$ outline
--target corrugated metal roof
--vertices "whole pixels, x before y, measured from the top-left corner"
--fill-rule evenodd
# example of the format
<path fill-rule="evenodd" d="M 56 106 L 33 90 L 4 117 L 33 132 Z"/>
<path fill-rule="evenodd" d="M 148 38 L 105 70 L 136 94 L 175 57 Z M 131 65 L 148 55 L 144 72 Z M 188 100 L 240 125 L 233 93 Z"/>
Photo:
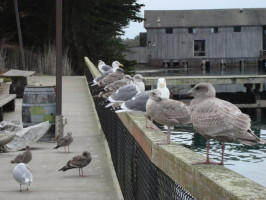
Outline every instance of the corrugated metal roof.
<path fill-rule="evenodd" d="M 220 9 L 198 10 L 148 10 L 144 11 L 144 18 L 146 19 L 144 22 L 144 27 L 147 28 L 170 27 L 198 27 L 221 26 L 245 26 L 266 25 L 266 8 L 246 8 L 242 9 Z"/>

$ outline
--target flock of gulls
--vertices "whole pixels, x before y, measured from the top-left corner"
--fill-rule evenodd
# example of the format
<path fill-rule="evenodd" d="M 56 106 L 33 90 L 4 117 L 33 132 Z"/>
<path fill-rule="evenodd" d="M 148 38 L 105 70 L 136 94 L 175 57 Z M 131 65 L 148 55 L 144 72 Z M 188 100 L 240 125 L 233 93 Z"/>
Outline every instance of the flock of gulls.
<path fill-rule="evenodd" d="M 246 145 L 265 144 L 266 141 L 257 137 L 251 129 L 251 118 L 246 114 L 242 113 L 238 107 L 227 101 L 216 98 L 216 91 L 212 84 L 208 83 L 198 83 L 184 95 L 193 97 L 189 105 L 177 100 L 169 99 L 170 93 L 164 78 L 159 78 L 157 82 L 157 88 L 152 90 L 145 91 L 145 85 L 141 74 L 137 74 L 132 77 L 123 73 L 122 65 L 117 61 L 112 62 L 112 67 L 99 60 L 98 64 L 98 68 L 102 75 L 95 78 L 92 83 L 93 91 L 97 91 L 100 93 L 94 98 L 100 98 L 104 100 L 99 104 L 107 108 L 111 106 L 116 113 L 125 112 L 139 112 L 144 114 L 146 118 L 146 128 L 157 129 L 153 124 L 153 120 L 160 124 L 168 127 L 166 140 L 156 143 L 159 145 L 165 145 L 170 144 L 171 127 L 181 125 L 192 124 L 193 128 L 207 140 L 206 145 L 207 150 L 206 161 L 195 163 L 193 164 L 212 164 L 223 165 L 225 142 L 239 142 Z M 222 142 L 221 162 L 217 163 L 209 160 L 210 139 L 214 139 Z M 150 119 L 152 125 L 148 125 Z"/>
<path fill-rule="evenodd" d="M 206 161 L 194 164 L 216 164 L 223 165 L 223 161 L 225 142 L 239 142 L 246 145 L 265 144 L 266 142 L 255 135 L 251 129 L 251 120 L 249 116 L 241 112 L 239 108 L 229 102 L 216 98 L 216 92 L 214 87 L 209 83 L 199 83 L 189 90 L 186 95 L 194 97 L 188 105 L 180 101 L 170 99 L 170 93 L 164 78 L 159 78 L 157 82 L 157 88 L 152 90 L 145 91 L 145 85 L 141 74 L 137 74 L 132 77 L 124 74 L 123 65 L 116 61 L 112 62 L 112 67 L 107 65 L 101 59 L 98 63 L 98 68 L 101 74 L 93 80 L 92 86 L 97 86 L 94 90 L 99 91 L 98 97 L 104 100 L 100 103 L 107 108 L 110 107 L 117 113 L 126 112 L 135 112 L 144 113 L 146 120 L 146 128 L 159 129 L 154 126 L 153 121 L 168 127 L 166 140 L 156 143 L 159 145 L 165 145 L 170 144 L 171 127 L 191 123 L 196 131 L 207 139 L 206 145 L 207 151 Z M 30 146 L 26 146 L 24 151 L 11 161 L 12 164 L 17 164 L 13 171 L 14 178 L 20 185 L 20 191 L 22 191 L 22 184 L 26 185 L 28 190 L 33 178 L 32 172 L 27 165 L 32 159 L 32 155 Z M 79 176 L 83 176 L 83 167 L 87 166 L 92 160 L 91 155 L 88 151 L 84 151 L 81 155 L 76 155 L 57 171 L 66 171 L 70 169 L 79 168 Z M 214 139 L 222 142 L 222 155 L 221 162 L 217 163 L 213 162 L 209 159 L 210 139 Z M 54 150 L 64 146 L 65 153 L 69 153 L 69 146 L 73 141 L 72 133 L 68 132 L 66 136 L 58 140 Z"/>
<path fill-rule="evenodd" d="M 30 146 L 27 145 L 24 152 L 20 154 L 17 155 L 10 163 L 14 164 L 18 164 L 14 167 L 13 172 L 13 176 L 16 181 L 20 184 L 20 191 L 22 191 L 22 185 L 26 185 L 27 187 L 26 191 L 27 190 L 29 190 L 28 185 L 29 187 L 33 179 L 32 171 L 30 169 L 27 165 L 32 159 L 32 155 Z M 70 169 L 78 168 L 79 170 L 79 176 L 83 177 L 83 167 L 85 167 L 90 163 L 92 159 L 91 155 L 88 151 L 84 151 L 81 155 L 77 155 L 75 156 L 70 160 L 60 169 L 57 171 L 63 171 L 63 172 Z M 57 149 L 61 147 L 64 147 L 65 153 L 70 153 L 69 148 L 70 145 L 73 141 L 72 133 L 68 131 L 67 135 L 57 141 L 57 145 L 53 148 Z M 65 150 L 68 149 L 68 151 Z"/>

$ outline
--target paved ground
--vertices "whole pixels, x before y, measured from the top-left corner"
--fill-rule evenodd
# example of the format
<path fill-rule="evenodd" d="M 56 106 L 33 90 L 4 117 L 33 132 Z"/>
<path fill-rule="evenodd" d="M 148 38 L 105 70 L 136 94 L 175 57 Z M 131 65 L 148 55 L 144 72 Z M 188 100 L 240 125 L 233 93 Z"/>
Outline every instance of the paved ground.
<path fill-rule="evenodd" d="M 58 199 L 70 199 L 111 200 L 122 199 L 121 193 L 119 189 L 111 161 L 106 142 L 102 134 L 99 123 L 95 117 L 95 112 L 94 107 L 87 85 L 85 77 L 63 77 L 63 90 L 62 94 L 63 98 L 62 114 L 67 118 L 68 123 L 65 127 L 65 132 L 72 130 L 74 141 L 70 147 L 72 153 L 66 154 L 63 148 L 54 149 L 56 142 L 39 142 L 32 145 L 33 160 L 28 165 L 33 173 L 33 182 L 29 191 L 24 190 L 19 193 L 19 184 L 13 179 L 12 171 L 15 166 L 9 163 L 19 152 L 0 153 L 0 173 L 1 177 L 0 186 L 0 199 L 17 200 L 21 199 L 25 200 L 34 200 L 43 199 L 47 200 Z M 92 163 L 83 169 L 85 177 L 78 177 L 78 169 L 74 169 L 64 172 L 58 170 L 70 159 L 75 155 L 81 154 L 85 149 L 92 153 Z M 4 113 L 4 120 L 21 120 L 21 113 L 22 99 L 16 99 L 16 108 L 15 112 Z M 47 76 L 33 76 L 28 79 L 28 83 L 35 82 L 39 82 L 45 85 L 55 85 L 55 77 Z"/>

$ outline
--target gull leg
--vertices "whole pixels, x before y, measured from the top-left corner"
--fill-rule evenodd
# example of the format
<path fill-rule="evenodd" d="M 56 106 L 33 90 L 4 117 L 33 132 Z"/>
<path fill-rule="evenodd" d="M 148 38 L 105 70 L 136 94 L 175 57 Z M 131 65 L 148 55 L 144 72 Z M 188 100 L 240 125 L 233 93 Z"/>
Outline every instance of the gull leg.
<path fill-rule="evenodd" d="M 209 156 L 210 145 L 210 141 L 211 140 L 207 139 L 206 146 L 207 150 L 206 157 L 206 161 L 204 162 L 197 162 L 194 164 L 212 164 L 219 165 L 223 165 L 223 156 L 224 148 L 224 144 L 223 142 L 222 153 L 222 161 L 219 163 L 210 161 Z"/>
<path fill-rule="evenodd" d="M 222 146 L 222 152 L 221 163 L 220 161 L 219 165 L 223 165 L 224 164 L 223 159 L 224 161 L 224 153 L 225 147 L 225 143 L 223 141 Z"/>
<path fill-rule="evenodd" d="M 82 175 L 81 175 L 83 178 L 83 169 L 81 168 Z"/>
<path fill-rule="evenodd" d="M 170 141 L 171 131 L 171 127 L 168 127 L 167 134 L 167 136 L 166 141 L 156 143 L 159 145 L 163 145 L 170 144 L 171 140 Z"/>
<path fill-rule="evenodd" d="M 22 187 L 20 182 L 20 190 L 18 191 L 22 192 Z"/>
<path fill-rule="evenodd" d="M 148 123 L 147 124 L 148 118 L 148 116 L 144 116 L 146 117 L 146 124 L 146 128 L 150 128 L 155 130 L 159 130 L 159 128 L 153 126 L 154 124 L 153 125 L 153 120 L 151 117 L 151 126 L 149 126 L 147 125 Z"/>

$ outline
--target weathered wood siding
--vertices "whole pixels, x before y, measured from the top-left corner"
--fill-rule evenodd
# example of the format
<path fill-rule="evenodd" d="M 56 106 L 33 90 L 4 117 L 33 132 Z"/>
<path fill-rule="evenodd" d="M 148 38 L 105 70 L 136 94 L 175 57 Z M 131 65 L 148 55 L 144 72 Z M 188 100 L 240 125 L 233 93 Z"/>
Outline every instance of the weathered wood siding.
<path fill-rule="evenodd" d="M 148 55 L 147 52 L 148 52 L 146 47 L 133 47 L 131 48 L 130 49 L 131 53 L 129 53 L 125 54 L 125 57 L 130 60 L 135 60 L 139 63 L 147 63 L 148 59 Z"/>
<path fill-rule="evenodd" d="M 241 32 L 234 32 L 233 27 L 218 27 L 218 33 L 211 33 L 210 27 L 202 28 L 196 28 L 196 33 L 188 33 L 188 28 L 173 28 L 173 34 L 166 34 L 164 28 L 158 29 L 147 29 L 147 41 L 150 41 L 152 45 L 147 47 L 148 53 L 152 59 L 176 59 L 199 58 L 206 58 L 210 59 L 215 58 L 240 58 L 251 57 L 258 58 L 259 56 L 260 50 L 262 50 L 262 27 L 248 26 L 250 27 L 241 27 Z M 194 56 L 194 40 L 205 40 L 205 56 Z"/>
<path fill-rule="evenodd" d="M 200 60 L 203 59 L 212 60 L 212 63 L 218 62 L 222 59 L 225 59 L 225 61 L 234 60 L 237 62 L 242 59 L 256 62 L 260 55 L 260 50 L 262 50 L 263 39 L 262 36 L 262 26 L 241 26 L 241 32 L 234 32 L 234 27 L 218 27 L 218 33 L 211 33 L 211 27 L 200 27 L 196 28 L 196 33 L 188 33 L 188 28 L 173 28 L 173 34 L 165 34 L 165 28 L 151 28 L 147 29 L 147 47 L 134 47 L 130 49 L 135 53 L 128 54 L 127 59 L 135 60 L 139 63 L 148 63 L 150 59 L 153 60 L 164 60 L 169 59 L 181 61 L 185 59 L 196 59 Z M 194 56 L 194 40 L 205 40 L 205 56 Z"/>

